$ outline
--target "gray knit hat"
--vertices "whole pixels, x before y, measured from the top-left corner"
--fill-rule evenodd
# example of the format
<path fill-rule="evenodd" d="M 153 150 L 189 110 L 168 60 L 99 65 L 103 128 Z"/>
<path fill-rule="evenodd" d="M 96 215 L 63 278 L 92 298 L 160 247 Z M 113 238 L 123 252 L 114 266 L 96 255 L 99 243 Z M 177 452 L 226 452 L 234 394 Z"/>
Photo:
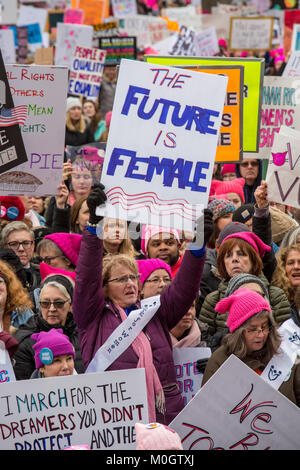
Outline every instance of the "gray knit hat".
<path fill-rule="evenodd" d="M 251 274 L 245 273 L 241 273 L 231 278 L 228 284 L 228 286 L 225 295 L 226 297 L 232 294 L 238 289 L 242 286 L 247 283 L 257 283 L 262 289 L 265 294 L 267 300 L 269 301 L 269 294 L 267 289 L 263 281 L 257 276 Z"/>

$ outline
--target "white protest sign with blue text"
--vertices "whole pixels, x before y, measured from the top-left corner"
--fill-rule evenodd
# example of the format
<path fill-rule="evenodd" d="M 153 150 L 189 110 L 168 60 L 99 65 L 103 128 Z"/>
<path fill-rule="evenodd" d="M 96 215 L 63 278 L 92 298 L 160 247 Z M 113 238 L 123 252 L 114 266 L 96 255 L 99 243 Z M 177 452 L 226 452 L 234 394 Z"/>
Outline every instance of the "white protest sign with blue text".
<path fill-rule="evenodd" d="M 28 380 L 20 381 L 1 385 L 0 406 L 0 450 L 60 450 L 72 445 L 87 445 L 92 450 L 134 450 L 136 446 L 135 441 L 135 422 L 141 422 L 146 424 L 148 420 L 148 414 L 145 375 L 145 369 L 132 369 L 91 374 L 81 374 L 69 376 Z"/>
<path fill-rule="evenodd" d="M 88 48 L 77 45 L 75 49 L 74 56 L 70 73 L 69 88 L 68 93 L 71 94 L 84 96 L 88 98 L 98 98 L 106 53 L 106 51 L 94 48 Z"/>
<path fill-rule="evenodd" d="M 179 434 L 184 450 L 300 450 L 300 411 L 298 407 L 279 392 L 275 390 L 269 385 L 265 383 L 263 379 L 235 356 L 231 355 L 226 361 L 205 384 L 196 395 L 169 425 L 173 429 Z"/>
<path fill-rule="evenodd" d="M 195 221 L 201 213 L 194 208 L 207 205 L 212 174 L 227 85 L 227 77 L 128 60 L 122 60 L 120 67 L 114 104 L 101 181 L 105 187 L 108 200 L 105 209 L 97 208 L 97 214 L 123 219 L 172 227 L 187 230 L 193 230 Z"/>

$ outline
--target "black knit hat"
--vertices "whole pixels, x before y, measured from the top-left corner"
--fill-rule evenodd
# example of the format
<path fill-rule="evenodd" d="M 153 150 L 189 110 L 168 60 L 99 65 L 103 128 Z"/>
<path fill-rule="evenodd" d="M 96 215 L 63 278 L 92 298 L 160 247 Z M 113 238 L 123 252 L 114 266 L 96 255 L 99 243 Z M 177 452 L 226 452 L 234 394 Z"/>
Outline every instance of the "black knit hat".
<path fill-rule="evenodd" d="M 73 293 L 74 289 L 73 284 L 71 279 L 64 275 L 59 274 L 55 274 L 47 277 L 44 281 L 41 287 L 41 290 L 47 283 L 52 282 L 56 282 L 62 285 L 67 291 L 72 301 L 73 297 Z"/>
<path fill-rule="evenodd" d="M 254 214 L 254 204 L 244 204 L 235 210 L 232 217 L 232 221 L 237 222 L 243 223 L 243 224 L 252 218 Z"/>

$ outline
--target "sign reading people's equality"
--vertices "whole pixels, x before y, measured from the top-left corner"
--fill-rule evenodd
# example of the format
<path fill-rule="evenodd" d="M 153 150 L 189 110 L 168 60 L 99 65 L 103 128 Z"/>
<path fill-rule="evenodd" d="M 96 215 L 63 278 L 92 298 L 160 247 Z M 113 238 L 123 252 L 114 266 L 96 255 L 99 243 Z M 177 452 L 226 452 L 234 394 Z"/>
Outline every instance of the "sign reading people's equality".
<path fill-rule="evenodd" d="M 300 430 L 300 412 L 298 407 L 284 396 L 264 382 L 262 378 L 242 362 L 236 356 L 232 355 L 199 391 L 196 395 L 169 425 L 173 429 L 179 434 L 184 450 L 300 450 L 299 436 Z"/>
<path fill-rule="evenodd" d="M 266 178 L 268 185 L 268 199 L 278 203 L 300 208 L 300 132 L 282 125 L 279 132 L 274 138 L 274 143 L 271 150 Z"/>
<path fill-rule="evenodd" d="M 20 382 L 8 383 L 1 386 L 0 409 L 0 450 L 61 450 L 72 445 L 86 445 L 92 450 L 100 450 L 135 449 L 135 422 L 148 423 L 148 416 L 147 399 L 144 369 L 129 369 L 131 370 L 111 371 L 103 373 L 83 374 L 43 379 L 24 380 L 21 387 Z"/>
<path fill-rule="evenodd" d="M 227 77 L 165 67 L 127 60 L 122 60 L 120 68 L 101 182 L 105 185 L 108 199 L 105 210 L 112 217 L 130 220 L 137 220 L 142 223 L 150 223 L 183 229 L 183 220 L 186 224 L 186 230 L 193 230 L 195 221 L 201 214 L 200 205 L 207 206 L 209 190 L 226 92 Z M 105 209 L 97 209 L 102 216 Z"/>
<path fill-rule="evenodd" d="M 77 45 L 75 49 L 74 57 L 70 74 L 69 87 L 68 93 L 71 94 L 84 96 L 88 98 L 98 98 L 103 71 L 106 52 L 96 48 L 86 48 L 86 47 Z"/>

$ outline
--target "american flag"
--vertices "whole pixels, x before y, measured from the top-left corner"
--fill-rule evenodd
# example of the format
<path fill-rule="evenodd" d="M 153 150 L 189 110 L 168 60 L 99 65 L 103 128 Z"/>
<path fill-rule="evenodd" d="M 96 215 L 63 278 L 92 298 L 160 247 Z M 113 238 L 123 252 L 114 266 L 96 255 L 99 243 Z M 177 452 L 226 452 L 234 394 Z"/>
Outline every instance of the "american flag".
<path fill-rule="evenodd" d="M 21 105 L 14 108 L 9 109 L 5 108 L 2 108 L 0 112 L 0 127 L 7 127 L 18 124 L 24 125 L 27 115 L 27 105 Z"/>

